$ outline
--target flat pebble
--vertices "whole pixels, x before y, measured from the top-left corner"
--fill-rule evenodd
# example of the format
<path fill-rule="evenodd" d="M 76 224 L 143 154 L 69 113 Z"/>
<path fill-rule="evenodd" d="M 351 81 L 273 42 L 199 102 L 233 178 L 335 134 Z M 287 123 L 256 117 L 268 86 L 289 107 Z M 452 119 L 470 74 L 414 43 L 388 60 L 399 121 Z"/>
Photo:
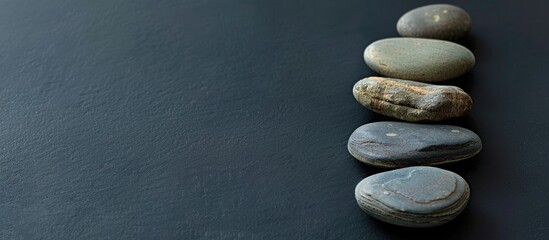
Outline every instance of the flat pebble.
<path fill-rule="evenodd" d="M 472 109 L 472 98 L 460 88 L 453 86 L 445 86 L 398 79 L 378 77 L 368 77 L 357 82 L 353 88 L 353 95 L 358 102 L 367 108 L 375 112 L 402 120 L 414 122 L 437 121 L 465 115 Z"/>
<path fill-rule="evenodd" d="M 430 39 L 416 38 L 389 38 L 376 41 L 368 46 L 364 52 L 364 58 L 367 65 L 374 71 L 384 76 L 424 82 L 437 82 L 452 79 L 460 76 L 471 70 L 475 63 L 475 58 L 472 52 L 466 48 L 458 44 L 447 41 Z"/>
<path fill-rule="evenodd" d="M 460 127 L 448 125 L 419 124 L 400 122 L 374 122 L 362 126 L 356 129 L 351 135 L 348 141 L 348 150 L 350 154 L 360 161 L 373 166 L 390 168 L 403 167 L 418 165 L 438 165 L 447 163 L 460 161 L 472 157 L 480 152 L 482 148 L 482 142 L 478 135 L 467 129 Z"/>
<path fill-rule="evenodd" d="M 431 38 L 453 41 L 463 38 L 471 29 L 471 18 L 463 9 L 449 4 L 433 4 L 414 9 L 404 14 L 399 20 L 397 24 L 397 30 L 401 36 L 406 37 Z"/>
<path fill-rule="evenodd" d="M 370 215 L 382 221 L 392 224 L 409 227 L 431 227 L 446 223 L 458 216 L 466 206 L 469 200 L 470 190 L 466 181 L 459 175 L 449 171 L 433 167 L 420 167 L 405 168 L 384 172 L 367 177 L 358 184 L 355 189 L 355 197 L 360 208 Z"/>

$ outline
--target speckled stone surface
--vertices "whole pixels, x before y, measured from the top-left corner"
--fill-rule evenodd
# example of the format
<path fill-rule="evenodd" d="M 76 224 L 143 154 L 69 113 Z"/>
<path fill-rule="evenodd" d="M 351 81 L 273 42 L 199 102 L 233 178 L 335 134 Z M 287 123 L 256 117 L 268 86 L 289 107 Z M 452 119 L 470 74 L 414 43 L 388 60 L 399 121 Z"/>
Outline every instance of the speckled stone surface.
<path fill-rule="evenodd" d="M 455 41 L 464 37 L 471 30 L 471 19 L 468 13 L 459 7 L 447 4 L 433 4 L 414 9 L 404 14 L 397 23 L 397 30 L 401 36 L 408 37 L 429 38 Z"/>
<path fill-rule="evenodd" d="M 357 82 L 353 88 L 353 94 L 356 100 L 365 107 L 375 112 L 402 120 L 414 122 L 437 121 L 465 115 L 472 109 L 472 98 L 460 88 L 453 86 L 444 86 L 397 79 L 378 77 L 368 77 Z"/>
<path fill-rule="evenodd" d="M 389 168 L 410 166 L 417 165 L 438 165 L 463 160 L 472 157 L 481 151 L 482 147 L 482 142 L 478 135 L 467 129 L 460 127 L 448 125 L 419 124 L 400 122 L 374 122 L 362 126 L 356 129 L 351 135 L 348 141 L 348 149 L 351 155 L 360 161 L 370 165 Z"/>
<path fill-rule="evenodd" d="M 475 58 L 472 52 L 460 45 L 452 42 L 440 40 L 419 38 L 389 38 L 375 41 L 367 47 L 364 52 L 364 58 L 367 65 L 374 71 L 382 75 L 389 77 L 426 82 L 437 82 L 452 79 L 462 75 L 472 69 L 475 64 Z"/>
<path fill-rule="evenodd" d="M 467 182 L 459 175 L 449 171 L 433 167 L 420 166 L 400 169 L 380 173 L 368 177 L 359 182 L 355 189 L 355 195 L 358 205 L 368 214 L 382 221 L 397 225 L 411 227 L 430 227 L 443 224 L 455 218 L 461 213 L 468 203 L 470 192 Z"/>

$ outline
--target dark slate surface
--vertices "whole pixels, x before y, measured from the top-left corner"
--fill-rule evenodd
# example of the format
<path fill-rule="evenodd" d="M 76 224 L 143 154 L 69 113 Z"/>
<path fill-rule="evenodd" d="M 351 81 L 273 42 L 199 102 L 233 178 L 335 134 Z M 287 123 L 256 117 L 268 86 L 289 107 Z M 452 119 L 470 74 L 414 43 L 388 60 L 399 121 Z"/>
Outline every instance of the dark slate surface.
<path fill-rule="evenodd" d="M 405 229 L 381 223 L 364 214 L 356 204 L 353 193 L 356 184 L 365 177 L 381 170 L 362 165 L 347 153 L 346 143 L 353 130 L 364 123 L 386 119 L 363 108 L 352 98 L 351 89 L 356 81 L 373 73 L 363 63 L 362 52 L 368 44 L 380 38 L 397 36 L 396 22 L 403 12 L 433 1 L 355 0 L 342 2 L 325 0 L 312 1 L 292 0 L 269 1 L 245 0 L 210 1 L 142 0 L 5 0 L 0 2 L 0 140 L 0 239 L 379 239 L 441 237 L 452 239 L 543 239 L 549 236 L 549 187 L 547 183 L 549 131 L 549 54 L 546 10 L 549 4 L 542 0 L 520 1 L 448 1 L 467 9 L 473 20 L 472 35 L 464 42 L 476 54 L 477 64 L 473 72 L 454 82 L 469 92 L 475 101 L 472 113 L 464 118 L 447 122 L 475 130 L 483 140 L 484 148 L 474 161 L 448 167 L 468 180 L 471 187 L 471 202 L 463 214 L 448 225 L 432 229 Z"/>

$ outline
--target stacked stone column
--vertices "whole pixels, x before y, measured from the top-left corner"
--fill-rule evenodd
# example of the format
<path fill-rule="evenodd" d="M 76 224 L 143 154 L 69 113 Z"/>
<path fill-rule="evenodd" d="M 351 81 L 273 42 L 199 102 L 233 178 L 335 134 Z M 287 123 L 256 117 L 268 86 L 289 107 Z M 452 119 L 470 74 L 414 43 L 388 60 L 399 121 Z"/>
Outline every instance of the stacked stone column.
<path fill-rule="evenodd" d="M 469 185 L 462 177 L 455 173 L 439 168 L 445 164 L 459 161 L 473 157 L 482 150 L 482 142 L 478 135 L 467 129 L 456 126 L 437 124 L 437 121 L 464 116 L 470 112 L 473 104 L 472 98 L 459 87 L 439 84 L 444 81 L 456 78 L 470 71 L 475 64 L 475 58 L 472 52 L 457 43 L 451 42 L 461 39 L 470 31 L 471 23 L 469 15 L 461 8 L 445 4 L 437 4 L 417 8 L 404 14 L 397 23 L 397 30 L 402 37 L 384 39 L 371 43 L 364 52 L 364 58 L 367 65 L 381 76 L 373 76 L 358 81 L 353 88 L 353 94 L 357 102 L 374 112 L 400 120 L 368 123 L 356 129 L 352 134 L 348 142 L 348 149 L 352 156 L 364 163 L 375 167 L 393 169 L 364 178 L 356 187 L 355 194 L 358 204 L 365 212 L 382 221 L 408 227 L 429 227 L 443 224 L 457 217 L 467 205 L 470 195 Z"/>

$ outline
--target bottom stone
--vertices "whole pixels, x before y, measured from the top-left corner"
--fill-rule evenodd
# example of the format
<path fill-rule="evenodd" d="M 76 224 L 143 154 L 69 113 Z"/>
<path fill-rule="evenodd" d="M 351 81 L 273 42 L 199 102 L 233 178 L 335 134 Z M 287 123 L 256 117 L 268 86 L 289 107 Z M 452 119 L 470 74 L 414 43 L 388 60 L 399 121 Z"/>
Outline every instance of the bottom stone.
<path fill-rule="evenodd" d="M 467 182 L 459 175 L 449 171 L 433 167 L 420 166 L 398 169 L 373 175 L 364 179 L 356 186 L 355 195 L 358 204 L 365 212 L 382 221 L 397 225 L 411 227 L 430 227 L 443 224 L 455 218 L 461 213 L 468 203 L 470 192 Z"/>

